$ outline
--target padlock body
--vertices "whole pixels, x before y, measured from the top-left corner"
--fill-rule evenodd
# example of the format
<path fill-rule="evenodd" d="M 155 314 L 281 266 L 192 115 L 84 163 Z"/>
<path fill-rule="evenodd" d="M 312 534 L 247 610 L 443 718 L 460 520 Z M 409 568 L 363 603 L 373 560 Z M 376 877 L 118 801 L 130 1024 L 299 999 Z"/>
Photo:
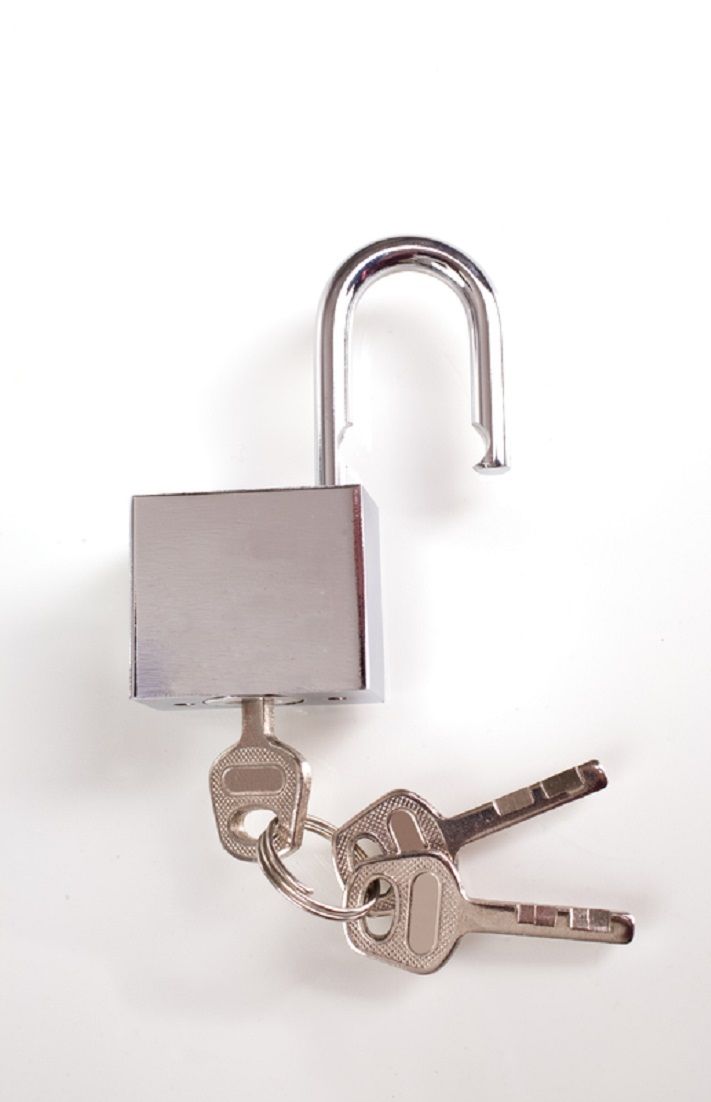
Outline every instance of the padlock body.
<path fill-rule="evenodd" d="M 286 702 L 325 703 L 335 699 L 377 701 L 383 699 L 383 669 L 377 508 L 360 485 L 139 496 L 132 503 L 132 648 L 131 697 L 157 707 L 238 703 L 242 697 L 269 695 Z"/>

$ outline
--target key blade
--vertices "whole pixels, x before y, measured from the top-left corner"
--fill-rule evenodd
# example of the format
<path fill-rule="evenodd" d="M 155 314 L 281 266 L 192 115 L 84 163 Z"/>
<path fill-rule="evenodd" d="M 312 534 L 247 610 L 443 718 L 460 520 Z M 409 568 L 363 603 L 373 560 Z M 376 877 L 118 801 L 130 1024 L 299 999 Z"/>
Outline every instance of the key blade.
<path fill-rule="evenodd" d="M 244 747 L 252 746 L 256 747 L 265 745 L 274 735 L 274 703 L 272 698 L 262 697 L 244 699 L 241 706 L 242 718 L 242 729 L 240 744 Z"/>
<path fill-rule="evenodd" d="M 628 913 L 591 908 L 468 899 L 465 903 L 463 918 L 467 933 L 494 933 L 585 941 L 593 941 L 614 944 L 627 944 L 633 939 L 635 926 L 633 917 Z"/>
<path fill-rule="evenodd" d="M 574 801 L 607 787 L 607 778 L 599 762 L 593 759 L 482 805 L 468 812 L 443 820 L 441 825 L 451 856 L 455 857 L 461 847 L 467 844 L 547 811 Z"/>

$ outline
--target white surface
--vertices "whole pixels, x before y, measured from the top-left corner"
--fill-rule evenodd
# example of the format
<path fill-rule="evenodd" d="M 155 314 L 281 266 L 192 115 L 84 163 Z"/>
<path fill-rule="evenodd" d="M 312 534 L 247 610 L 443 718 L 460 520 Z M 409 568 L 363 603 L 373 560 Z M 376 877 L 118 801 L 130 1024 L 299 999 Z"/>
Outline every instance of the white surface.
<path fill-rule="evenodd" d="M 423 1099 L 455 1096 L 513 1100 L 706 1099 L 711 890 L 708 877 L 710 608 L 707 63 L 701 4 L 426 4 L 171 4 L 5 3 L 2 33 L 2 503 L 3 653 L 1 1077 L 10 1102 L 204 1098 Z M 128 508 L 131 493 L 297 484 L 311 481 L 311 344 L 315 306 L 328 273 L 352 250 L 379 236 L 405 232 L 440 236 L 472 254 L 496 283 L 504 327 L 512 472 L 497 481 L 471 473 L 479 445 L 468 424 L 466 331 L 459 305 L 437 282 L 408 274 L 377 285 L 360 306 L 355 362 L 359 420 L 349 443 L 355 467 L 380 505 L 389 692 L 386 705 L 283 712 L 279 732 L 313 763 L 313 812 L 341 820 L 391 786 L 411 785 L 450 813 L 595 755 L 611 777 L 606 792 L 480 843 L 460 863 L 467 887 L 485 896 L 630 908 L 638 920 L 638 939 L 627 948 L 471 936 L 441 973 L 423 980 L 361 959 L 347 949 L 340 929 L 302 915 L 219 849 L 205 783 L 209 762 L 236 736 L 237 714 L 158 713 L 127 702 Z M 331 883 L 324 843 L 312 842 L 295 866 L 326 891 Z"/>

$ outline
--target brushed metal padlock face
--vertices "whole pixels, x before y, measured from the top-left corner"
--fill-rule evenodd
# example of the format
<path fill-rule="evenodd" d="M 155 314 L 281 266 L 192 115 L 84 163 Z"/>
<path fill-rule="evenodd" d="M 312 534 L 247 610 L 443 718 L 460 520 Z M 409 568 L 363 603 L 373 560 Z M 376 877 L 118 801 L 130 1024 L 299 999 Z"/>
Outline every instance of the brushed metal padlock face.
<path fill-rule="evenodd" d="M 131 693 L 135 699 L 159 707 L 227 702 L 245 697 L 268 696 L 321 704 L 332 698 L 382 700 L 383 673 L 377 509 L 362 487 L 355 486 L 144 496 L 133 498 L 132 531 L 132 574 L 133 604 Z"/>

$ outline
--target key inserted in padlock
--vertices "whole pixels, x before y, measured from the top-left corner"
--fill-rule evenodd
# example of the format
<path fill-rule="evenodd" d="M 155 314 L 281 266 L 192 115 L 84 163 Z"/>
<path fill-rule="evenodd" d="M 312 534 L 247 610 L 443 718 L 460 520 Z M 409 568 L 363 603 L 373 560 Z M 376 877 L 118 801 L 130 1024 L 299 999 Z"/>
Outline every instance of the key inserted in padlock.
<path fill-rule="evenodd" d="M 289 852 L 301 845 L 310 789 L 311 777 L 309 766 L 296 751 L 275 739 L 273 725 L 273 701 L 262 698 L 242 701 L 242 734 L 240 740 L 221 754 L 210 769 L 210 791 L 221 844 L 233 857 L 251 861 L 256 859 L 257 839 L 249 833 L 244 822 L 251 811 L 272 811 L 277 820 L 276 843 L 280 850 Z"/>

